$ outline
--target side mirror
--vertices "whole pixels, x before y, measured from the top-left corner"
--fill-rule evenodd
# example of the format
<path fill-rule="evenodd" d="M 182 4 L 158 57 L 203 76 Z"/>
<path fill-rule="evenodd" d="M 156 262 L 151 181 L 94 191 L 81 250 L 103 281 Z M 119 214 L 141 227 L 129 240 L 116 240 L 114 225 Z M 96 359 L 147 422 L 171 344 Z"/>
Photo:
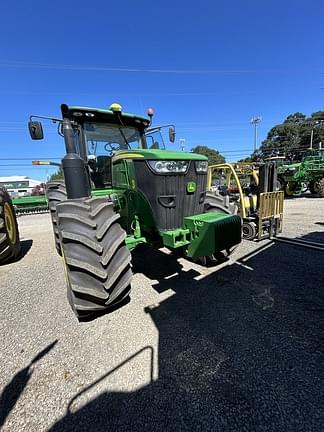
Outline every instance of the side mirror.
<path fill-rule="evenodd" d="M 28 124 L 29 131 L 30 135 L 33 140 L 40 140 L 44 138 L 43 130 L 41 122 L 37 121 L 29 121 Z"/>
<path fill-rule="evenodd" d="M 169 130 L 169 140 L 172 144 L 173 143 L 175 142 L 175 138 L 176 134 L 175 129 L 172 127 L 170 127 Z"/>

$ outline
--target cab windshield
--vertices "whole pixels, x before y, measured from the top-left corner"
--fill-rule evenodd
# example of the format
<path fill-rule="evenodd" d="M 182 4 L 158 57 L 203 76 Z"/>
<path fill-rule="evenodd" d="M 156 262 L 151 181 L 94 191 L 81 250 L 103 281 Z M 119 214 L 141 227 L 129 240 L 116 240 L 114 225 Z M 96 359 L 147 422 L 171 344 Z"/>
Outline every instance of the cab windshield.
<path fill-rule="evenodd" d="M 111 155 L 114 151 L 121 150 L 125 150 L 142 148 L 142 142 L 140 133 L 138 129 L 131 127 L 109 125 L 98 123 L 85 123 L 84 126 L 85 137 L 88 153 L 90 155 Z"/>

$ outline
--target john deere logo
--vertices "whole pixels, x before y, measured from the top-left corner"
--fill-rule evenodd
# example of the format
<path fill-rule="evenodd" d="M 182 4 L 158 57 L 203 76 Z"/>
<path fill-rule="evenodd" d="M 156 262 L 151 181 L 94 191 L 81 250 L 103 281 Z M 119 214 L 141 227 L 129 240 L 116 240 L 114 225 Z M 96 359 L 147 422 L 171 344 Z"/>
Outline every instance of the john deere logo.
<path fill-rule="evenodd" d="M 192 193 L 196 191 L 196 183 L 194 182 L 188 182 L 187 185 L 187 191 L 188 193 Z"/>

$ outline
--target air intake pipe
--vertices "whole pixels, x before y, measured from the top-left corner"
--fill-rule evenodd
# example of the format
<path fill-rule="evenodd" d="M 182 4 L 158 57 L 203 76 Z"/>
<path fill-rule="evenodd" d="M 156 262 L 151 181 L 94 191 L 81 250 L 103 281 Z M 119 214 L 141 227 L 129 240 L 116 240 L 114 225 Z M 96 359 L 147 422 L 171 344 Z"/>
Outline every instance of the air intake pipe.
<path fill-rule="evenodd" d="M 70 120 L 66 118 L 63 119 L 62 131 L 64 136 L 66 151 L 66 156 L 62 159 L 62 163 L 68 199 L 73 199 L 89 197 L 91 195 L 90 186 L 87 170 L 84 161 L 77 152 L 76 148 L 74 131 Z"/>

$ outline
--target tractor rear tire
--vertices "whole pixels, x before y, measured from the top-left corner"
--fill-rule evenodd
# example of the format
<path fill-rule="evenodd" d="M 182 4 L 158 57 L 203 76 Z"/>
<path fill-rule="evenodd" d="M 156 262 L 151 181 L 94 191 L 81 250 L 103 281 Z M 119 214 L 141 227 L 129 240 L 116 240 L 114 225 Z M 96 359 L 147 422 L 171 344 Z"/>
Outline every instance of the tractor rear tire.
<path fill-rule="evenodd" d="M 130 284 L 132 276 L 131 265 L 131 255 L 125 243 L 126 233 L 118 223 L 119 215 L 113 209 L 113 204 L 105 197 L 95 198 L 69 199 L 58 204 L 56 209 L 57 215 L 57 224 L 61 245 L 67 283 L 68 300 L 74 312 L 79 319 L 87 318 L 113 308 L 128 297 L 130 290 Z"/>
<path fill-rule="evenodd" d="M 9 195 L 6 190 L 0 188 L 0 264 L 4 264 L 13 261 L 18 258 L 21 250 L 21 246 L 19 236 L 18 226 L 15 211 L 13 206 Z"/>
<path fill-rule="evenodd" d="M 313 194 L 318 194 L 318 181 L 311 181 L 308 185 L 308 187 L 309 191 Z"/>
<path fill-rule="evenodd" d="M 224 204 L 224 200 L 222 196 L 215 195 L 215 194 L 211 192 L 207 192 L 206 195 L 204 205 L 204 211 L 205 213 L 214 212 L 218 212 L 228 214 L 237 214 L 237 210 L 238 210 L 237 206 L 233 205 L 226 205 Z"/>
<path fill-rule="evenodd" d="M 319 197 L 324 198 L 324 178 L 320 179 L 317 183 L 317 192 Z"/>
<path fill-rule="evenodd" d="M 285 183 L 285 189 L 284 187 L 285 196 L 290 197 L 288 196 L 293 196 L 295 191 L 297 187 L 297 184 L 294 182 L 290 182 L 290 181 Z"/>
<path fill-rule="evenodd" d="M 52 223 L 54 237 L 55 245 L 57 251 L 59 255 L 62 255 L 60 242 L 58 230 L 57 225 L 57 219 L 56 208 L 57 204 L 66 200 L 67 198 L 65 183 L 64 181 L 55 181 L 47 183 L 46 193 L 48 200 L 48 204 L 50 212 Z"/>
<path fill-rule="evenodd" d="M 282 179 L 284 178 L 278 177 L 275 185 L 275 191 L 284 191 L 285 189 L 285 181 Z"/>

